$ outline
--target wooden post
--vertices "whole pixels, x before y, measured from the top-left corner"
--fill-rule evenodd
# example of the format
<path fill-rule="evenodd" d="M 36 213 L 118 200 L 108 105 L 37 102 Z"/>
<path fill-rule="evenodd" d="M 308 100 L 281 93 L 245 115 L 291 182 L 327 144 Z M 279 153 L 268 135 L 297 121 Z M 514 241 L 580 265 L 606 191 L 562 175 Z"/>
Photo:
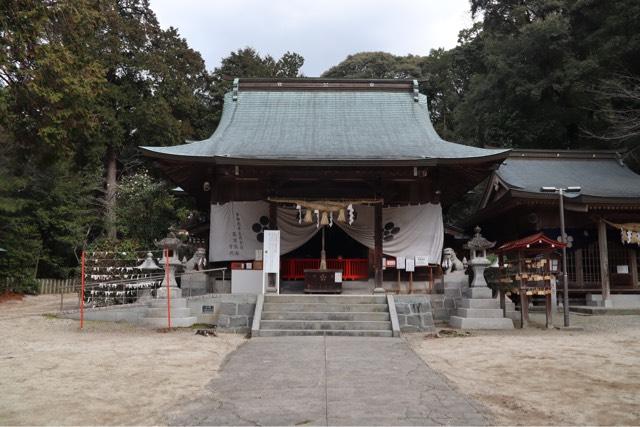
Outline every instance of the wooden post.
<path fill-rule="evenodd" d="M 521 328 L 525 327 L 528 321 L 528 299 L 526 294 L 526 290 L 524 290 L 524 285 L 522 277 L 522 261 L 522 252 L 518 252 L 518 273 L 520 277 L 519 282 L 520 310 L 521 324 Z"/>
<path fill-rule="evenodd" d="M 401 292 L 401 274 L 400 269 L 397 269 L 397 294 L 400 294 Z M 397 268 L 397 265 L 396 266 Z"/>
<path fill-rule="evenodd" d="M 608 300 L 610 300 L 610 285 L 609 270 L 608 253 L 607 242 L 606 223 L 601 220 L 598 223 L 598 241 L 599 253 L 600 271 L 602 291 L 602 298 L 603 306 L 607 305 Z"/>
<path fill-rule="evenodd" d="M 270 229 L 273 230 L 277 230 L 278 228 L 278 217 L 277 204 L 273 202 L 269 202 L 269 221 Z"/>
<path fill-rule="evenodd" d="M 409 272 L 409 288 L 408 293 L 411 294 L 413 293 L 413 271 Z"/>
<path fill-rule="evenodd" d="M 382 202 L 374 203 L 374 283 L 376 288 L 383 288 L 382 265 L 382 245 L 383 241 L 382 239 L 383 235 L 382 214 Z"/>
<path fill-rule="evenodd" d="M 629 266 L 630 271 L 629 271 L 631 278 L 633 288 L 638 287 L 638 272 L 637 253 L 634 248 L 628 248 Z"/>
<path fill-rule="evenodd" d="M 576 282 L 576 286 L 580 288 L 584 288 L 584 279 L 583 256 L 583 249 L 579 248 L 574 251 L 575 264 Z"/>
<path fill-rule="evenodd" d="M 524 292 L 521 288 L 519 294 L 520 299 L 520 303 L 521 307 L 520 311 L 521 323 L 521 328 L 525 328 L 527 320 L 528 320 L 526 315 L 525 317 L 525 312 L 526 308 L 525 307 L 528 303 L 526 296 L 526 292 Z"/>
<path fill-rule="evenodd" d="M 553 327 L 552 314 L 552 307 L 551 294 L 546 294 L 545 297 L 546 319 L 546 326 L 547 328 L 551 328 Z"/>

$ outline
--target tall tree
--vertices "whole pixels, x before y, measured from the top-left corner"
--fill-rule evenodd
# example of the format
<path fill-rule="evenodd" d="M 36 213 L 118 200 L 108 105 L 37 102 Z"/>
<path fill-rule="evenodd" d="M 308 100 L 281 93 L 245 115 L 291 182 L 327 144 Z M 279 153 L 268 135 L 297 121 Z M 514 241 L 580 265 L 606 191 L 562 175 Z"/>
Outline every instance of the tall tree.
<path fill-rule="evenodd" d="M 246 47 L 232 52 L 226 57 L 221 60 L 220 66 L 215 69 L 212 74 L 215 81 L 215 101 L 218 108 L 218 113 L 221 113 L 224 96 L 230 89 L 233 78 L 293 78 L 301 76 L 300 69 L 304 63 L 304 58 L 297 53 L 287 51 L 281 58 L 277 60 L 270 55 L 261 56 L 253 47 Z"/>
<path fill-rule="evenodd" d="M 215 109 L 210 94 L 212 81 L 199 54 L 191 49 L 175 29 L 161 30 L 147 0 L 23 0 L 6 0 L 0 18 L 0 128 L 4 129 L 5 138 L 0 151 L 0 241 L 9 241 L 17 259 L 12 268 L 19 264 L 37 266 L 37 270 L 47 274 L 65 276 L 65 267 L 74 266 L 73 250 L 87 235 L 106 228 L 110 237 L 116 236 L 115 200 L 116 181 L 121 173 L 128 174 L 142 163 L 137 158 L 137 145 L 171 145 L 210 134 L 214 124 L 210 112 Z M 102 178 L 106 178 L 106 191 L 102 195 L 102 209 L 95 205 Z M 100 225 L 99 216 L 107 212 L 107 221 Z M 23 234 L 23 244 L 20 250 L 20 240 L 15 233 Z M 26 258 L 39 260 L 34 263 L 25 262 Z M 13 208 L 6 200 L 16 200 Z"/>
<path fill-rule="evenodd" d="M 471 0 L 472 12 L 482 18 L 482 30 L 469 42 L 481 48 L 480 67 L 471 74 L 469 87 L 456 112 L 458 130 L 467 140 L 482 145 L 500 145 L 510 147 L 563 148 L 577 148 L 603 145 L 590 137 L 588 129 L 596 133 L 604 131 L 611 125 L 608 117 L 595 113 L 606 99 L 595 99 L 592 93 L 614 74 L 638 75 L 640 50 L 636 29 L 640 27 L 640 7 L 635 1 L 625 0 L 610 2 L 566 0 Z"/>

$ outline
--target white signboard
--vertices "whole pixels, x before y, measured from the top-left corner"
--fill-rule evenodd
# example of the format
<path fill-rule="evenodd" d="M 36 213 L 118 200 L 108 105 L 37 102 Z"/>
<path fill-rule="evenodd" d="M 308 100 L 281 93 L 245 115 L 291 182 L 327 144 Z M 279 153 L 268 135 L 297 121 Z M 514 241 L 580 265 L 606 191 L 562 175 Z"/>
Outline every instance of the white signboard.
<path fill-rule="evenodd" d="M 429 257 L 427 256 L 415 256 L 415 266 L 418 267 L 424 266 L 428 266 L 429 262 Z"/>
<path fill-rule="evenodd" d="M 414 260 L 413 258 L 407 258 L 405 262 L 406 271 L 409 272 L 413 272 L 415 271 L 415 267 Z"/>
<path fill-rule="evenodd" d="M 342 283 L 342 272 L 335 272 L 335 282 L 338 283 Z"/>
<path fill-rule="evenodd" d="M 627 265 L 618 265 L 617 264 L 616 269 L 617 274 L 629 274 L 629 266 Z"/>
<path fill-rule="evenodd" d="M 279 273 L 280 269 L 280 230 L 264 230 L 263 258 L 264 264 L 263 262 L 264 273 Z"/>
<path fill-rule="evenodd" d="M 396 258 L 397 265 L 396 266 L 397 269 L 401 270 L 405 269 L 405 257 L 400 257 L 400 256 Z"/>

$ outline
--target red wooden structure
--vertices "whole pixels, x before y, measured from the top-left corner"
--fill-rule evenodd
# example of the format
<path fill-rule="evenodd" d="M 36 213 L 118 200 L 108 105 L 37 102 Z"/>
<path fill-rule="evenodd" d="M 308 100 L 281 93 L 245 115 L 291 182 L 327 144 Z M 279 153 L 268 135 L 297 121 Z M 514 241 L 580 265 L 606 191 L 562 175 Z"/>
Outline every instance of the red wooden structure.
<path fill-rule="evenodd" d="M 369 277 L 369 268 L 368 259 L 327 259 L 327 268 L 332 269 L 343 270 L 342 276 L 343 280 L 367 280 Z M 312 258 L 308 259 L 281 259 L 281 271 L 280 275 L 282 280 L 304 280 L 304 269 L 318 269 L 320 266 L 320 258 Z"/>

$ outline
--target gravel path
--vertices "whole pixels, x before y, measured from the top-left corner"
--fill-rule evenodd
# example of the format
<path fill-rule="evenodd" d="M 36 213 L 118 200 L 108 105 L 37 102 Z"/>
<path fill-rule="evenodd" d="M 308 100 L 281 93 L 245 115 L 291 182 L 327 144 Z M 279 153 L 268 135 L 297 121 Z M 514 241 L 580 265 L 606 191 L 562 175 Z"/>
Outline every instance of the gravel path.
<path fill-rule="evenodd" d="M 429 366 L 442 373 L 461 390 L 484 404 L 493 412 L 495 423 L 506 425 L 640 425 L 640 316 L 587 316 L 571 315 L 571 324 L 584 330 L 549 330 L 533 327 L 523 330 L 474 332 L 468 337 L 426 339 L 420 334 L 413 334 L 406 339 Z M 543 315 L 532 314 L 532 319 L 543 325 Z M 563 319 L 559 314 L 555 319 L 558 327 Z"/>
<path fill-rule="evenodd" d="M 59 307 L 59 296 L 28 296 L 22 301 L 10 301 L 0 304 L 0 386 L 3 395 L 0 401 L 0 425 L 149 425 L 165 423 L 166 410 L 202 392 L 206 383 L 216 376 L 225 357 L 245 341 L 242 336 L 223 334 L 216 338 L 196 336 L 192 330 L 181 330 L 165 333 L 118 323 L 98 322 L 86 322 L 84 331 L 79 331 L 78 321 L 41 316 L 46 312 L 55 312 Z"/>

